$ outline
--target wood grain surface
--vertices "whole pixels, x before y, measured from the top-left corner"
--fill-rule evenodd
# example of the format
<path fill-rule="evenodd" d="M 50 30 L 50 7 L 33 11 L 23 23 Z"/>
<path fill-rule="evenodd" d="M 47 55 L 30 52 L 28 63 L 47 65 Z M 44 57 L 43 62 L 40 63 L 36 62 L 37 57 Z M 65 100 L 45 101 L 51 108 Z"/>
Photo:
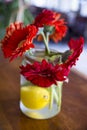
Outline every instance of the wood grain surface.
<path fill-rule="evenodd" d="M 37 120 L 29 118 L 22 114 L 19 107 L 20 95 L 20 83 L 19 66 L 21 62 L 21 59 L 17 59 L 10 63 L 6 59 L 5 60 L 0 50 L 0 130 L 87 130 L 87 80 L 77 75 L 76 73 L 72 72 L 70 73 L 69 78 L 69 83 L 64 83 L 63 88 L 62 108 L 61 112 L 56 116 L 50 119 L 44 120 Z"/>

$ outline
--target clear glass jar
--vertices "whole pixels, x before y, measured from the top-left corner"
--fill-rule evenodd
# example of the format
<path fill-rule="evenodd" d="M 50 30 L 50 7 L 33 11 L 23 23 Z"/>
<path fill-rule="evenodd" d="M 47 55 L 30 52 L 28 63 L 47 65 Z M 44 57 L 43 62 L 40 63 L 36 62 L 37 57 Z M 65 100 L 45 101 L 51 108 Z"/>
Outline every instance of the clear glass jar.
<path fill-rule="evenodd" d="M 61 108 L 62 92 L 62 88 L 63 82 L 58 82 L 58 83 L 57 87 L 55 84 L 50 87 L 46 88 L 41 88 L 45 90 L 46 90 L 47 94 L 47 96 L 44 90 L 44 94 L 40 94 L 43 96 L 44 100 L 47 100 L 47 102 L 45 105 L 42 99 L 40 103 L 37 103 L 36 100 L 34 101 L 32 96 L 30 96 L 28 95 L 27 97 L 28 92 L 26 93 L 23 91 L 30 90 L 29 87 L 32 88 L 30 87 L 34 88 L 36 86 L 30 82 L 31 81 L 26 80 L 24 76 L 21 75 L 20 82 L 21 87 L 20 100 L 20 108 L 23 113 L 27 116 L 35 119 L 47 119 L 55 116 L 60 112 Z M 42 60 L 42 59 L 46 58 L 45 53 L 43 49 L 32 49 L 31 53 L 30 54 L 28 53 L 29 54 L 26 53 L 25 57 L 22 63 L 24 65 L 28 64 L 26 63 L 32 64 L 36 61 L 41 62 Z M 32 103 L 35 107 L 36 105 L 34 104 L 37 104 L 36 110 L 35 108 L 33 109 L 29 108 L 29 104 L 31 106 Z M 35 98 L 37 98 L 36 94 L 33 94 Z M 42 106 L 41 108 L 37 106 Z M 31 95 L 30 92 L 28 93 Z M 49 102 L 48 100 L 49 97 Z M 28 97 L 28 99 L 26 98 Z M 39 96 L 40 98 L 40 95 Z"/>

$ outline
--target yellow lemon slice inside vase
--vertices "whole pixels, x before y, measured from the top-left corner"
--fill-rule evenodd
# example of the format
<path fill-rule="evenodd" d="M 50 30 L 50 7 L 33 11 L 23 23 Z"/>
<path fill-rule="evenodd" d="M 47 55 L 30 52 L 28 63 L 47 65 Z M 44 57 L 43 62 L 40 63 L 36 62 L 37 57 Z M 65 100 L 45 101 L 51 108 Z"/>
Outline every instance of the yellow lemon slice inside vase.
<path fill-rule="evenodd" d="M 49 99 L 50 99 L 48 90 L 47 90 L 44 88 L 43 88 L 36 86 L 24 86 L 22 87 L 21 88 L 21 100 L 24 105 L 28 108 L 33 109 L 40 109 L 44 108 L 48 103 L 49 105 Z"/>

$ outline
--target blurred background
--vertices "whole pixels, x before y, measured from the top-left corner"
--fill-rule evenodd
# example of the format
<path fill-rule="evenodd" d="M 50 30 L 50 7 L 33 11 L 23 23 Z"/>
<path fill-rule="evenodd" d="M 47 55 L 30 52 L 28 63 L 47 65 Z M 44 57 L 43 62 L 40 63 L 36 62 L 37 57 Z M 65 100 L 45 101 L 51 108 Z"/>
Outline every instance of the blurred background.
<path fill-rule="evenodd" d="M 79 61 L 78 61 L 76 66 L 72 68 L 74 68 L 78 71 L 85 75 L 86 79 L 87 77 L 87 66 L 86 68 L 87 62 L 87 0 L 0 0 L 0 39 L 2 39 L 3 38 L 5 33 L 5 29 L 9 24 L 9 23 L 17 21 L 22 21 L 26 24 L 32 23 L 32 20 L 33 22 L 35 16 L 39 13 L 45 8 L 53 10 L 58 12 L 61 13 L 63 18 L 67 21 L 68 29 L 66 37 L 64 38 L 63 39 L 61 43 L 55 44 L 51 42 L 51 44 L 50 44 L 52 48 L 58 47 L 61 51 L 66 50 L 67 46 L 66 42 L 67 43 L 71 37 L 78 38 L 79 36 L 83 36 L 85 39 L 85 43 L 84 50 L 80 57 Z"/>

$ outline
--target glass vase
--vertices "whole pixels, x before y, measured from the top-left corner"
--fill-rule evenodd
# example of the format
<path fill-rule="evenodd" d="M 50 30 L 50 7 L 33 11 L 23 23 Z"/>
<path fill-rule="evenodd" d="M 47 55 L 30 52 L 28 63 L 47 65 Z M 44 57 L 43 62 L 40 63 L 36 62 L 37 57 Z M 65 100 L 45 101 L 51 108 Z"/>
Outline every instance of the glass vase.
<path fill-rule="evenodd" d="M 22 74 L 20 77 L 20 87 L 21 85 L 20 92 L 20 108 L 23 113 L 27 116 L 35 119 L 46 119 L 51 118 L 55 116 L 59 113 L 61 109 L 62 93 L 62 88 L 63 82 L 59 82 L 58 80 L 57 85 L 54 84 L 49 87 L 45 88 L 43 88 L 39 86 L 37 86 L 31 83 L 30 81 L 26 80 L 24 76 Z M 41 62 L 44 58 L 45 60 L 45 53 L 44 49 L 31 49 L 33 50 L 29 53 L 26 53 L 26 54 L 22 63 L 22 65 L 26 65 L 27 63 L 32 64 L 36 61 Z"/>

